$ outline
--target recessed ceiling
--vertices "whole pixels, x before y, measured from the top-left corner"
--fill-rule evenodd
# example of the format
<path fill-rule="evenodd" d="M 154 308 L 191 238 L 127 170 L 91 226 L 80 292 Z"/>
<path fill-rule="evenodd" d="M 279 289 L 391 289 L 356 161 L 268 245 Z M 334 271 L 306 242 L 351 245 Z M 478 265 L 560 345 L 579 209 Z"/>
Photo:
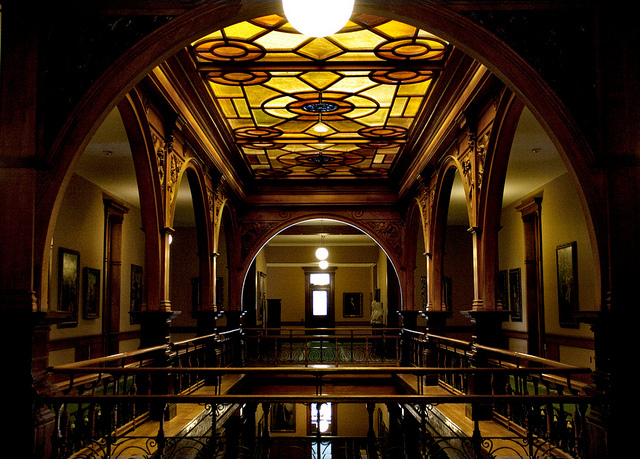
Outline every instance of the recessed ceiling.
<path fill-rule="evenodd" d="M 329 37 L 317 38 L 305 36 L 294 30 L 283 16 L 271 15 L 232 25 L 194 42 L 189 49 L 196 69 L 204 80 L 234 143 L 255 179 L 312 179 L 317 178 L 350 179 L 387 178 L 389 170 L 403 151 L 434 83 L 443 69 L 452 48 L 449 44 L 428 32 L 400 22 L 366 14 L 355 14 L 341 31 Z"/>
<path fill-rule="evenodd" d="M 234 142 L 235 154 L 241 155 L 257 180 L 278 179 L 337 177 L 355 182 L 362 178 L 385 177 L 391 165 L 402 152 L 418 114 L 451 49 L 448 44 L 427 32 L 399 22 L 367 15 L 356 15 L 340 33 L 322 39 L 300 36 L 281 16 L 271 15 L 231 26 L 196 41 L 189 49 L 200 77 L 204 79 Z M 133 206 L 140 207 L 131 151 L 121 117 L 115 108 L 99 128 L 79 161 L 76 173 Z M 502 204 L 509 205 L 565 172 L 566 168 L 552 143 L 530 111 L 524 110 L 514 139 Z M 448 217 L 451 224 L 468 225 L 461 181 L 455 180 Z M 189 186 L 181 186 L 178 191 L 175 226 L 194 225 Z M 314 129 L 320 122 L 329 129 L 321 133 Z"/>

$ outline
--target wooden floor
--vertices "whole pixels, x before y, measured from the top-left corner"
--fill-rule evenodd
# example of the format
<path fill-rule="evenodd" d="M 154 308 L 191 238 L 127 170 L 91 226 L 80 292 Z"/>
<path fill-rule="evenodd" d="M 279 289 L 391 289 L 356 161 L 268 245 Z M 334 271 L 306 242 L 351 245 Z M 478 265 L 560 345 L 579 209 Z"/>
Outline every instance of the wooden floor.
<path fill-rule="evenodd" d="M 176 415 L 169 420 L 164 421 L 164 433 L 166 437 L 174 437 L 179 436 L 190 429 L 190 424 L 202 414 L 205 409 L 202 405 L 198 404 L 181 403 L 176 405 Z M 133 431 L 128 432 L 126 436 L 139 437 L 128 441 L 126 445 L 128 451 L 134 450 L 139 447 L 142 452 L 146 450 L 147 438 L 157 438 L 160 427 L 160 421 L 147 420 L 136 427 Z M 220 394 L 226 394 L 241 380 L 244 375 L 226 375 L 222 377 L 221 382 Z M 214 386 L 202 386 L 192 393 L 195 395 L 216 395 Z M 93 457 L 90 450 L 86 449 L 76 453 L 72 457 L 84 458 L 85 457 Z M 143 457 L 147 457 L 145 455 L 137 456 L 127 453 L 126 458 Z M 154 449 L 148 452 L 154 452 Z"/>
<path fill-rule="evenodd" d="M 474 427 L 474 422 L 467 417 L 465 410 L 465 404 L 459 403 L 453 403 L 451 404 L 441 404 L 437 406 L 437 410 L 441 412 L 454 425 L 465 434 L 470 437 L 473 435 Z M 479 421 L 479 429 L 483 437 L 517 437 L 517 435 L 500 424 L 493 421 Z M 424 386 L 422 390 L 425 396 L 439 396 L 452 395 L 447 390 L 440 386 L 437 385 L 433 386 Z M 417 391 L 417 378 L 400 375 L 399 377 L 404 379 L 405 383 Z"/>

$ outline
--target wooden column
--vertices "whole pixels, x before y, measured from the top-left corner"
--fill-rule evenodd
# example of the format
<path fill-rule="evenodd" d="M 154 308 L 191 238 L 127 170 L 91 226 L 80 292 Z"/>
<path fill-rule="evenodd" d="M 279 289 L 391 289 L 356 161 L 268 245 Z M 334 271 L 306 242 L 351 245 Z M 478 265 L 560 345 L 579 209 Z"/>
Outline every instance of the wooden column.
<path fill-rule="evenodd" d="M 129 209 L 122 204 L 109 197 L 103 198 L 105 209 L 105 236 L 104 269 L 105 280 L 103 326 L 103 355 L 119 354 L 120 311 L 121 306 L 120 302 L 122 277 L 122 227 L 124 216 Z"/>
<path fill-rule="evenodd" d="M 525 270 L 526 310 L 528 333 L 528 354 L 544 357 L 544 342 L 545 338 L 544 309 L 542 285 L 541 218 L 541 207 L 542 197 L 529 200 L 524 202 L 515 209 L 521 213 L 524 226 L 525 262 Z"/>
<path fill-rule="evenodd" d="M 38 142 L 40 134 L 37 109 L 38 89 L 38 70 L 37 66 L 39 45 L 38 16 L 31 5 L 21 2 L 2 2 L 2 36 L 0 94 L 0 185 L 0 261 L 0 315 L 2 319 L 0 346 L 6 350 L 3 363 L 7 371 L 0 384 L 3 394 L 8 396 L 4 406 L 10 425 L 3 429 L 0 438 L 4 445 L 20 445 L 21 454 L 30 457 L 51 457 L 52 450 L 51 439 L 54 425 L 52 413 L 48 408 L 36 404 L 37 393 L 46 393 L 46 369 L 48 365 L 47 328 L 41 328 L 48 308 L 46 294 L 39 289 L 49 281 L 41 278 L 41 273 L 49 271 L 47 266 L 38 265 L 39 260 L 49 261 L 35 246 L 38 215 L 38 194 L 42 171 L 49 168 L 38 156 Z"/>

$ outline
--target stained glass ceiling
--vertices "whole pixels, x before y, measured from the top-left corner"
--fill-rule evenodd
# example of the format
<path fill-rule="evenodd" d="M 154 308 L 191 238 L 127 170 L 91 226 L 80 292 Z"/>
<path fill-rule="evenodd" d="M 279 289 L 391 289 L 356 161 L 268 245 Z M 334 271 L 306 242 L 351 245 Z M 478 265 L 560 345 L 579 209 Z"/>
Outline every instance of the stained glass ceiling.
<path fill-rule="evenodd" d="M 449 44 L 428 32 L 398 21 L 356 13 L 341 31 L 329 37 L 311 38 L 298 33 L 281 15 L 271 15 L 235 24 L 204 37 L 191 45 L 190 50 L 198 71 L 207 84 L 222 118 L 227 125 L 238 151 L 256 178 L 279 178 L 305 179 L 318 177 L 343 178 L 386 178 L 389 170 L 403 151 L 431 89 L 450 52 Z"/>

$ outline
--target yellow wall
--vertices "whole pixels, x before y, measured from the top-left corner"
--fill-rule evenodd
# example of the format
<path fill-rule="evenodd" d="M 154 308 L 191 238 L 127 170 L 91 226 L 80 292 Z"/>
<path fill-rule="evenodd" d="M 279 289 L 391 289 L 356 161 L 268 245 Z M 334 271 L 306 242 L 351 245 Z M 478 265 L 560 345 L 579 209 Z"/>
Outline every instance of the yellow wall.
<path fill-rule="evenodd" d="M 386 256 L 373 241 L 371 245 L 363 246 L 345 246 L 329 247 L 329 259 L 332 266 L 337 266 L 335 273 L 335 318 L 337 326 L 342 322 L 369 324 L 373 291 L 373 268 L 379 261 L 381 251 L 386 265 Z M 281 299 L 281 319 L 284 325 L 304 324 L 305 314 L 305 275 L 303 267 L 317 266 L 314 253 L 315 247 L 293 246 L 267 246 L 264 251 L 267 277 L 267 299 Z M 343 317 L 343 293 L 363 293 L 363 318 Z"/>
<path fill-rule="evenodd" d="M 579 328 L 565 328 L 560 326 L 558 312 L 556 255 L 556 247 L 575 241 L 577 245 L 579 304 L 580 311 L 595 311 L 598 284 L 594 268 L 596 262 L 592 250 L 586 223 L 577 192 L 569 174 L 565 173 L 530 195 L 541 196 L 542 260 L 543 267 L 545 324 L 546 334 L 582 338 L 593 338 L 593 333 L 588 325 L 581 324 Z M 523 332 L 527 331 L 525 282 L 524 275 L 524 232 L 521 214 L 514 208 L 527 198 L 524 197 L 502 210 L 502 228 L 499 233 L 499 269 L 503 270 L 507 269 L 520 268 L 522 277 L 523 322 L 508 321 L 503 324 L 504 329 Z M 565 347 L 560 348 L 560 361 L 588 366 L 593 366 L 593 351 Z M 519 351 L 523 349 L 524 344 L 512 339 L 510 349 Z"/>
<path fill-rule="evenodd" d="M 58 308 L 58 251 L 60 247 L 78 251 L 80 255 L 80 299 L 77 327 L 61 328 L 52 326 L 50 340 L 89 336 L 101 335 L 103 312 L 101 303 L 100 316 L 95 319 L 83 319 L 82 284 L 82 269 L 86 267 L 99 269 L 101 274 L 101 288 L 104 288 L 104 268 L 103 264 L 104 252 L 104 236 L 105 222 L 103 198 L 103 190 L 78 175 L 74 174 L 71 179 L 61 206 L 53 239 L 49 305 L 53 310 Z M 124 217 L 122 232 L 122 269 L 120 331 L 125 332 L 139 329 L 139 325 L 130 324 L 130 277 L 132 264 L 144 266 L 144 236 L 140 211 L 134 206 L 124 203 L 130 209 Z M 74 350 L 53 351 L 50 356 L 50 365 L 72 362 L 74 358 Z M 138 348 L 138 340 L 132 340 L 136 342 L 123 342 L 120 351 Z"/>

